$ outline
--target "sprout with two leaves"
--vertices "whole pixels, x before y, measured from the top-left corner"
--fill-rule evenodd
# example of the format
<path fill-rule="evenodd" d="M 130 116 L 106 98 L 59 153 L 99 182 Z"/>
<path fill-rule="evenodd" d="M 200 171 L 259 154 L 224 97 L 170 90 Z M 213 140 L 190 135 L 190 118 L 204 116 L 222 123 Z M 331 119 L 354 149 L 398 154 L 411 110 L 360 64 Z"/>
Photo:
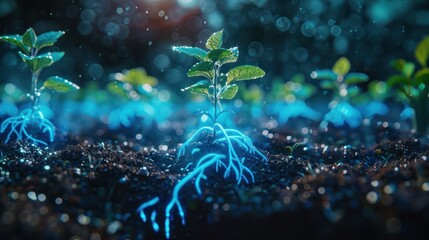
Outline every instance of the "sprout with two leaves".
<path fill-rule="evenodd" d="M 329 105 L 331 109 L 324 117 L 324 119 L 321 124 L 321 128 L 326 129 L 330 121 L 334 126 L 339 127 L 347 124 L 352 128 L 359 127 L 362 121 L 362 116 L 358 109 L 357 109 L 350 104 L 350 98 L 357 96 L 361 91 L 357 84 L 368 81 L 368 76 L 363 73 L 358 73 L 350 72 L 350 63 L 348 59 L 344 57 L 342 57 L 336 61 L 332 69 L 315 70 L 311 73 L 311 77 L 315 79 L 320 79 L 320 87 L 325 89 L 334 91 L 334 98 Z"/>
<path fill-rule="evenodd" d="M 418 134 L 427 134 L 429 130 L 429 69 L 428 65 L 429 55 L 429 35 L 419 42 L 415 50 L 415 57 L 421 67 L 417 72 L 414 62 L 408 62 L 403 59 L 400 59 L 393 61 L 393 67 L 400 73 L 390 77 L 387 81 L 387 84 L 391 87 L 399 91 L 399 97 L 409 106 L 400 114 L 405 117 L 406 116 L 413 117 L 413 124 Z"/>
<path fill-rule="evenodd" d="M 221 100 L 234 98 L 238 90 L 236 82 L 264 77 L 265 72 L 257 66 L 244 65 L 232 68 L 225 75 L 221 71 L 223 64 L 236 62 L 238 58 L 238 47 L 228 49 L 222 48 L 223 30 L 212 34 L 206 43 L 207 51 L 197 47 L 173 47 L 173 50 L 195 57 L 199 62 L 190 68 L 188 77 L 203 77 L 204 79 L 184 89 L 194 94 L 200 94 L 208 98 L 214 108 L 212 114 L 207 111 L 202 112 L 214 122 L 212 127 L 205 126 L 197 130 L 195 134 L 181 146 L 178 152 L 178 158 L 187 160 L 186 168 L 190 172 L 178 182 L 174 187 L 170 201 L 166 204 L 164 216 L 164 229 L 166 238 L 170 238 L 170 224 L 173 209 L 177 209 L 183 225 L 185 222 L 185 214 L 180 199 L 180 192 L 185 185 L 193 181 L 197 194 L 202 195 L 201 180 L 207 179 L 210 168 L 218 172 L 223 170 L 223 177 L 228 178 L 232 173 L 237 184 L 244 182 L 254 182 L 254 175 L 245 162 L 250 158 L 259 158 L 266 161 L 266 157 L 256 149 L 249 137 L 234 129 L 226 129 L 217 121 L 219 116 L 226 112 L 222 107 Z M 142 204 L 137 210 L 144 222 L 149 221 L 144 210 L 158 203 L 160 199 L 156 197 Z M 150 218 L 154 231 L 159 231 L 159 225 L 156 219 L 156 211 L 153 210 Z"/>
<path fill-rule="evenodd" d="M 277 80 L 273 81 L 271 92 L 272 103 L 269 106 L 269 110 L 270 114 L 278 115 L 278 121 L 281 125 L 287 123 L 290 118 L 301 117 L 316 121 L 320 119 L 320 113 L 316 111 L 306 104 L 305 100 L 311 97 L 315 93 L 316 89 L 312 84 L 305 82 L 305 78 L 303 74 L 294 74 L 290 80 L 285 83 L 281 80 Z"/>
<path fill-rule="evenodd" d="M 16 140 L 26 140 L 32 143 L 47 145 L 46 142 L 34 136 L 29 128 L 36 128 L 43 133 L 48 134 L 50 142 L 54 141 L 55 128 L 51 121 L 46 118 L 40 109 L 39 100 L 42 92 L 47 89 L 59 92 L 65 92 L 74 91 L 80 89 L 77 85 L 63 78 L 56 76 L 49 77 L 43 82 L 42 86 L 39 86 L 39 77 L 42 70 L 46 67 L 48 67 L 57 62 L 64 56 L 64 52 L 48 52 L 40 55 L 39 52 L 42 48 L 53 46 L 57 41 L 66 32 L 62 31 L 55 31 L 47 32 L 37 36 L 33 29 L 29 28 L 23 35 L 12 35 L 0 36 L 0 40 L 10 43 L 20 49 L 19 54 L 24 62 L 31 72 L 31 91 L 27 95 L 31 101 L 32 107 L 28 109 L 24 109 L 18 116 L 10 117 L 3 122 L 1 126 L 0 132 L 4 132 L 9 128 L 5 142 L 7 143 L 14 135 Z"/>

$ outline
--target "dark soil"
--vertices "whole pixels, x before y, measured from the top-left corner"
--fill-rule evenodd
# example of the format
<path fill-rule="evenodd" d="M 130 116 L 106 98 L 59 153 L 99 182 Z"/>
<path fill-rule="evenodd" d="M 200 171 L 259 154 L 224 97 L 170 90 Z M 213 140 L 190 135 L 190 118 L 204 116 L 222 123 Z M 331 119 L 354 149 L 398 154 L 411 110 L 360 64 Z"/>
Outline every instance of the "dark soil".
<path fill-rule="evenodd" d="M 181 200 L 186 212 L 186 226 L 181 225 L 179 216 L 175 214 L 171 233 L 173 239 L 423 239 L 429 226 L 429 146 L 415 138 L 388 137 L 369 147 L 357 145 L 345 145 L 335 140 L 325 143 L 320 139 L 298 146 L 291 154 L 285 147 L 300 141 L 279 130 L 268 139 L 260 135 L 254 136 L 256 146 L 260 147 L 270 160 L 266 163 L 255 161 L 250 165 L 256 176 L 256 183 L 236 185 L 233 178 L 225 179 L 213 169 L 207 180 L 202 182 L 203 196 L 198 196 L 193 186 L 189 185 L 182 191 Z M 175 150 L 162 151 L 129 142 L 102 142 L 93 144 L 82 140 L 81 143 L 59 146 L 54 149 L 32 146 L 24 142 L 0 144 L 0 235 L 2 239 L 164 239 L 164 232 L 154 233 L 149 223 L 143 223 L 136 210 L 141 203 L 159 195 L 161 203 L 156 206 L 161 218 L 175 183 L 187 173 L 183 169 L 184 163 L 177 160 Z"/>

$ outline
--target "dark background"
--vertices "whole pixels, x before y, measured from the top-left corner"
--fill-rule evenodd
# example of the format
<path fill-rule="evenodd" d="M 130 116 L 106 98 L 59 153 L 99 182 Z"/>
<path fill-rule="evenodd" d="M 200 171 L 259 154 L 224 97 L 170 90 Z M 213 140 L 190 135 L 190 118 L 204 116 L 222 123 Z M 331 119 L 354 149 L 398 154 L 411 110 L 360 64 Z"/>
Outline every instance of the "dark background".
<path fill-rule="evenodd" d="M 272 78 L 279 77 L 287 80 L 294 74 L 300 72 L 308 76 L 312 70 L 331 67 L 335 60 L 342 56 L 348 57 L 352 64 L 352 70 L 368 73 L 371 79 L 385 80 L 393 71 L 389 64 L 392 59 L 401 57 L 414 62 L 413 51 L 418 41 L 429 33 L 429 9 L 425 0 L 394 0 L 390 1 L 348 0 L 312 1 L 308 0 L 278 1 L 261 0 L 225 1 L 180 0 L 174 1 L 158 0 L 74 0 L 50 1 L 0 0 L 0 35 L 23 33 L 28 27 L 33 27 L 37 33 L 54 30 L 66 30 L 66 35 L 60 39 L 57 45 L 58 49 L 66 52 L 65 58 L 42 74 L 57 73 L 83 86 L 94 80 L 102 87 L 109 83 L 109 74 L 136 67 L 144 67 L 152 75 L 157 77 L 161 84 L 171 89 L 179 89 L 187 85 L 182 82 L 186 77 L 187 68 L 195 62 L 192 58 L 171 52 L 171 45 L 194 45 L 201 46 L 214 30 L 225 29 L 225 47 L 239 46 L 240 54 L 239 62 L 258 65 L 268 72 L 263 82 L 257 83 L 269 89 Z M 28 73 L 12 46 L 1 43 L 0 48 L 0 83 L 13 82 L 24 89 L 28 87 L 27 81 Z"/>

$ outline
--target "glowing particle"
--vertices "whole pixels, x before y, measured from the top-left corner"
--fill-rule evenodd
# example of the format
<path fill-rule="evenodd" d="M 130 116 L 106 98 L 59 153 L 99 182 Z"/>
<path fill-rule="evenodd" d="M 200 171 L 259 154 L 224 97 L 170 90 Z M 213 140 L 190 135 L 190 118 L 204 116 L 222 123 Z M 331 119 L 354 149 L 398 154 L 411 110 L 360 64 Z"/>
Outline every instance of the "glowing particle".
<path fill-rule="evenodd" d="M 27 193 L 27 197 L 30 199 L 35 201 L 36 199 L 37 201 L 37 197 L 35 193 L 36 192 L 31 191 Z"/>
<path fill-rule="evenodd" d="M 90 217 L 87 216 L 83 214 L 80 214 L 77 219 L 80 224 L 83 225 L 87 225 L 89 224 L 91 220 Z"/>
<path fill-rule="evenodd" d="M 378 194 L 374 191 L 370 191 L 372 192 L 367 193 L 366 198 L 368 202 L 372 204 L 376 203 L 378 199 Z"/>
<path fill-rule="evenodd" d="M 37 198 L 38 198 L 38 201 L 43 202 L 46 200 L 46 195 L 42 193 L 40 194 L 39 194 Z"/>
<path fill-rule="evenodd" d="M 282 32 L 285 32 L 290 29 L 291 24 L 290 20 L 286 17 L 279 17 L 281 18 L 277 19 L 276 24 L 277 29 Z"/>
<path fill-rule="evenodd" d="M 69 220 L 69 215 L 64 213 L 65 214 L 61 214 L 60 219 L 62 222 L 68 222 Z"/>
<path fill-rule="evenodd" d="M 58 205 L 61 205 L 63 201 L 61 197 L 60 199 L 59 197 L 55 199 L 55 203 Z"/>
<path fill-rule="evenodd" d="M 422 190 L 425 191 L 429 191 L 429 182 L 426 182 L 422 184 Z"/>

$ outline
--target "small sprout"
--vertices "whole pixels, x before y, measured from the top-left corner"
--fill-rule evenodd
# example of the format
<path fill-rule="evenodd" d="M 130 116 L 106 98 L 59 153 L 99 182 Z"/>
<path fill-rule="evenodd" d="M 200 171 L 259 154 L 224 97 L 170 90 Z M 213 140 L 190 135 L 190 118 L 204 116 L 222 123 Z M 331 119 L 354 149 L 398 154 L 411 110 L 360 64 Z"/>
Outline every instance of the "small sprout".
<path fill-rule="evenodd" d="M 326 69 L 314 71 L 311 73 L 311 77 L 315 79 L 320 79 L 320 87 L 326 89 L 334 91 L 335 97 L 332 103 L 335 106 L 324 116 L 324 120 L 321 124 L 321 127 L 326 127 L 328 122 L 333 123 L 336 127 L 342 126 L 346 123 L 353 128 L 358 127 L 361 123 L 362 117 L 359 111 L 349 103 L 350 99 L 357 96 L 361 93 L 361 89 L 355 85 L 368 81 L 368 76 L 363 73 L 358 73 L 350 72 L 351 67 L 348 58 L 342 57 L 336 61 L 332 69 Z"/>
<path fill-rule="evenodd" d="M 303 142 L 297 142 L 295 143 L 291 146 L 286 146 L 285 149 L 287 149 L 289 152 L 289 156 L 293 158 L 293 156 L 295 149 L 296 149 L 302 145 L 303 145 Z"/>
<path fill-rule="evenodd" d="M 44 33 L 38 36 L 31 27 L 22 35 L 12 35 L 0 36 L 0 40 L 9 43 L 18 47 L 21 51 L 18 52 L 23 61 L 32 73 L 32 82 L 31 91 L 28 95 L 32 103 L 32 108 L 23 110 L 18 116 L 9 118 L 4 121 L 1 126 L 1 133 L 10 127 L 10 130 L 5 141 L 7 143 L 14 134 L 17 140 L 27 140 L 37 144 L 45 144 L 47 143 L 34 137 L 25 129 L 32 125 L 37 126 L 43 133 L 47 133 L 51 142 L 53 141 L 55 128 L 51 122 L 45 118 L 41 110 L 38 102 L 42 92 L 47 89 L 53 90 L 57 92 L 67 92 L 79 90 L 79 86 L 63 78 L 57 76 L 53 76 L 44 81 L 41 87 L 38 86 L 39 77 L 42 70 L 61 60 L 65 53 L 63 52 L 48 52 L 44 54 L 38 55 L 39 51 L 45 47 L 53 46 L 57 41 L 66 32 L 60 31 L 55 31 Z"/>

